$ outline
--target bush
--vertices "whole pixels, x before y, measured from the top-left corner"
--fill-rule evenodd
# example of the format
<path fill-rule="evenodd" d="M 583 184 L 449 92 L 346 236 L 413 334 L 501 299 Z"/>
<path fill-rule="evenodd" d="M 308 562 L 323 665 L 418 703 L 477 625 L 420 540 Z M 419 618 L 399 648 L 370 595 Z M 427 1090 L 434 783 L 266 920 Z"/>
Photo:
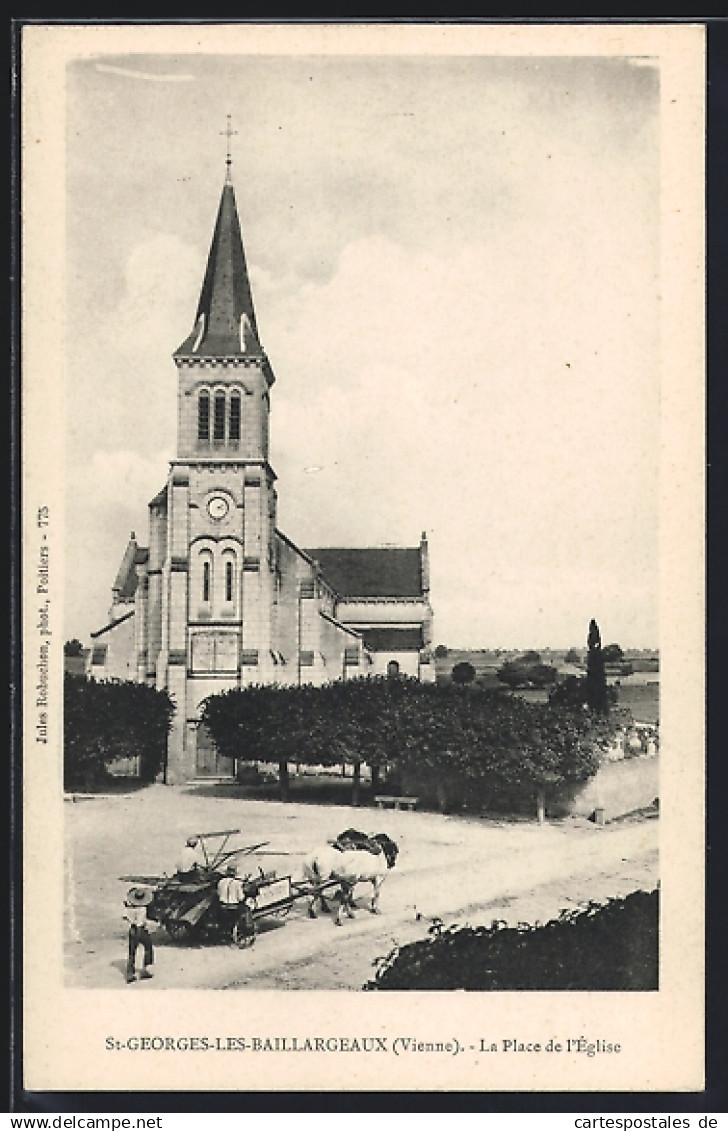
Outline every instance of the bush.
<path fill-rule="evenodd" d="M 108 773 L 108 766 L 119 758 L 139 757 L 139 776 L 143 781 L 152 782 L 164 764 L 167 739 L 175 707 L 168 693 L 143 684 L 120 681 L 100 681 L 67 674 L 64 681 L 64 783 L 66 789 L 90 789 L 102 784 Z"/>
<path fill-rule="evenodd" d="M 566 709 L 572 711 L 577 711 L 589 707 L 587 681 L 585 677 L 579 677 L 571 675 L 556 684 L 550 692 L 548 700 L 550 706 Z M 610 711 L 617 704 L 618 696 L 616 688 L 605 687 L 605 700 Z"/>
<path fill-rule="evenodd" d="M 658 990 L 658 891 L 640 892 L 602 904 L 590 904 L 586 910 L 564 911 L 559 918 L 543 925 L 510 927 L 498 921 L 487 927 L 453 927 L 443 930 L 439 922 L 430 929 L 430 938 L 394 948 L 386 958 L 377 960 L 375 978 L 362 987 L 366 990 L 470 990 L 513 991 L 517 990 L 648 991 Z"/>
<path fill-rule="evenodd" d="M 554 683 L 557 677 L 556 669 L 550 665 L 544 664 L 538 661 L 520 659 L 513 661 L 506 661 L 497 672 L 497 678 L 512 689 L 529 687 L 542 688 Z"/>
<path fill-rule="evenodd" d="M 454 665 L 451 674 L 451 678 L 454 683 L 461 685 L 472 683 L 475 679 L 476 671 L 473 665 L 467 661 L 462 661 Z"/>

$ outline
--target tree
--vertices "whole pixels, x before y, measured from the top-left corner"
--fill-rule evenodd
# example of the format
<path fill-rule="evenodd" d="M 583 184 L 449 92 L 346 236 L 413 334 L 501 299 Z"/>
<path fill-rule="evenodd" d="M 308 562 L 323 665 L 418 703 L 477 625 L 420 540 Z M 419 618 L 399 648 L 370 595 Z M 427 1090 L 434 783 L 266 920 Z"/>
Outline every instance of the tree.
<path fill-rule="evenodd" d="M 434 654 L 436 659 L 443 659 L 447 657 L 448 653 L 448 648 L 444 644 L 440 644 L 435 647 Z"/>
<path fill-rule="evenodd" d="M 564 708 L 573 711 L 587 707 L 586 679 L 574 675 L 570 675 L 555 685 L 549 694 L 548 702 L 551 706 Z"/>
<path fill-rule="evenodd" d="M 91 789 L 103 782 L 110 764 L 119 759 L 139 757 L 139 777 L 144 781 L 152 782 L 164 763 L 167 739 L 175 707 L 168 693 L 144 684 L 119 681 L 100 681 L 67 674 L 64 681 L 64 781 L 67 789 Z"/>
<path fill-rule="evenodd" d="M 83 646 L 80 640 L 73 638 L 64 643 L 64 655 L 68 657 L 77 657 L 82 655 L 83 651 Z"/>
<path fill-rule="evenodd" d="M 520 657 L 517 661 L 506 661 L 496 673 L 497 678 L 511 688 L 532 687 L 542 688 L 555 682 L 557 675 L 556 669 L 552 666 L 538 662 L 524 662 Z"/>
<path fill-rule="evenodd" d="M 570 664 L 578 664 L 582 661 L 578 652 L 575 648 L 571 648 L 566 654 L 564 658 L 564 662 Z"/>
<path fill-rule="evenodd" d="M 588 649 L 586 683 L 586 700 L 590 709 L 598 714 L 606 715 L 609 709 L 606 679 L 600 632 L 596 621 L 592 619 L 589 625 L 587 643 Z"/>
<path fill-rule="evenodd" d="M 504 683 L 512 689 L 526 685 L 528 680 L 524 670 L 516 661 L 506 661 L 496 672 L 497 679 Z"/>
<path fill-rule="evenodd" d="M 235 689 L 208 697 L 202 705 L 201 720 L 208 728 L 220 755 L 247 761 L 272 761 L 278 763 L 281 799 L 288 797 L 288 763 L 329 766 L 347 764 L 354 766 L 353 786 L 355 803 L 358 799 L 359 771 L 362 761 L 376 768 L 389 761 L 390 737 L 389 726 L 394 703 L 402 692 L 402 688 L 418 681 L 404 677 L 395 680 L 378 677 L 333 682 L 322 687 L 309 685 L 284 687 L 271 685 Z"/>
<path fill-rule="evenodd" d="M 617 643 L 612 643 L 602 648 L 602 656 L 605 664 L 614 664 L 623 662 L 624 658 L 623 650 L 621 648 Z"/>
<path fill-rule="evenodd" d="M 461 685 L 465 685 L 473 682 L 476 675 L 475 667 L 468 661 L 462 661 L 454 665 L 451 675 L 452 681 L 456 684 Z"/>

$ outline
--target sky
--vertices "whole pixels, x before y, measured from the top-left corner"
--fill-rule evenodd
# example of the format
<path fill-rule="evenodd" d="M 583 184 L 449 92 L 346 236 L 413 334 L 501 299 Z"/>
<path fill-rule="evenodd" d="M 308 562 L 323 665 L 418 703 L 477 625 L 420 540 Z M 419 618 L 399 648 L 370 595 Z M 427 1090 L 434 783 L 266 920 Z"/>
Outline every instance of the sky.
<path fill-rule="evenodd" d="M 435 642 L 463 648 L 584 647 L 590 618 L 598 619 L 604 641 L 632 648 L 658 645 L 660 94 L 657 62 L 623 57 L 133 55 L 74 60 L 67 72 L 65 636 L 83 639 L 106 623 L 113 582 L 131 530 L 147 545 L 147 502 L 163 487 L 176 444 L 176 371 L 170 355 L 191 332 L 225 172 L 227 114 L 232 115 L 232 172 L 262 343 L 277 375 L 271 398 L 271 463 L 278 476 L 278 526 L 300 546 L 417 545 L 424 530 L 429 540 Z"/>

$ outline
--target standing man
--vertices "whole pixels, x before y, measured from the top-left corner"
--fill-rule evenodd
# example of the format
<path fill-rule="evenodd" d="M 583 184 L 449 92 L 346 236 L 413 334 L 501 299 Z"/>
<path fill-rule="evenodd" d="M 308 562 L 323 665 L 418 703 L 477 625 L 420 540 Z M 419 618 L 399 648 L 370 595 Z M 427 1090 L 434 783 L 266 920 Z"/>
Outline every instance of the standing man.
<path fill-rule="evenodd" d="M 148 889 L 140 888 L 133 888 L 127 893 L 127 897 L 124 902 L 125 910 L 124 917 L 129 924 L 128 949 L 128 956 L 126 972 L 126 983 L 135 982 L 136 953 L 139 946 L 143 946 L 143 961 L 139 980 L 152 978 L 152 973 L 148 970 L 148 966 L 153 965 L 154 959 L 152 942 L 147 926 L 147 916 L 146 907 L 151 902 L 152 894 Z"/>

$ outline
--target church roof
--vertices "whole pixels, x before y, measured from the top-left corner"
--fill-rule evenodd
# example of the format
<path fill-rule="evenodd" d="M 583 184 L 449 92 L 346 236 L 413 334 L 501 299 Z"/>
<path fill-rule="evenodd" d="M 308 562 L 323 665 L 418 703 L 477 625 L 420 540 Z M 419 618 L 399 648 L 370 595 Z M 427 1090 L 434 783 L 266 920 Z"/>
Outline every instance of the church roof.
<path fill-rule="evenodd" d="M 148 548 L 139 546 L 136 541 L 135 534 L 132 532 L 119 568 L 112 590 L 117 601 L 125 602 L 133 599 L 138 583 L 137 565 L 148 563 L 149 553 Z"/>
<path fill-rule="evenodd" d="M 193 330 L 176 352 L 175 357 L 221 357 L 240 356 L 263 357 L 264 352 L 260 344 L 233 186 L 227 181 L 223 189 Z"/>
<path fill-rule="evenodd" d="M 118 618 L 112 620 L 100 630 L 90 633 L 91 638 L 95 640 L 99 637 L 112 630 L 135 615 L 135 610 L 133 609 Z"/>
<path fill-rule="evenodd" d="M 133 531 L 129 540 L 112 589 L 116 599 L 122 601 L 132 600 L 138 584 L 138 578 L 136 570 L 136 561 L 139 550 Z"/>
<path fill-rule="evenodd" d="M 167 502 L 167 486 L 165 485 L 160 491 L 148 504 L 149 508 L 164 507 L 166 510 Z"/>
<path fill-rule="evenodd" d="M 420 548 L 384 548 L 351 549 L 329 548 L 306 549 L 305 553 L 319 564 L 322 574 L 339 596 L 345 598 L 399 597 L 420 598 L 423 594 Z"/>
<path fill-rule="evenodd" d="M 351 627 L 344 624 L 324 611 L 319 609 L 319 616 L 338 629 L 347 634 L 357 639 L 361 638 L 362 634 L 360 631 L 356 630 Z"/>
<path fill-rule="evenodd" d="M 402 652 L 419 651 L 423 646 L 423 636 L 421 627 L 412 628 L 398 627 L 373 627 L 360 630 L 365 644 L 372 652 Z"/>

